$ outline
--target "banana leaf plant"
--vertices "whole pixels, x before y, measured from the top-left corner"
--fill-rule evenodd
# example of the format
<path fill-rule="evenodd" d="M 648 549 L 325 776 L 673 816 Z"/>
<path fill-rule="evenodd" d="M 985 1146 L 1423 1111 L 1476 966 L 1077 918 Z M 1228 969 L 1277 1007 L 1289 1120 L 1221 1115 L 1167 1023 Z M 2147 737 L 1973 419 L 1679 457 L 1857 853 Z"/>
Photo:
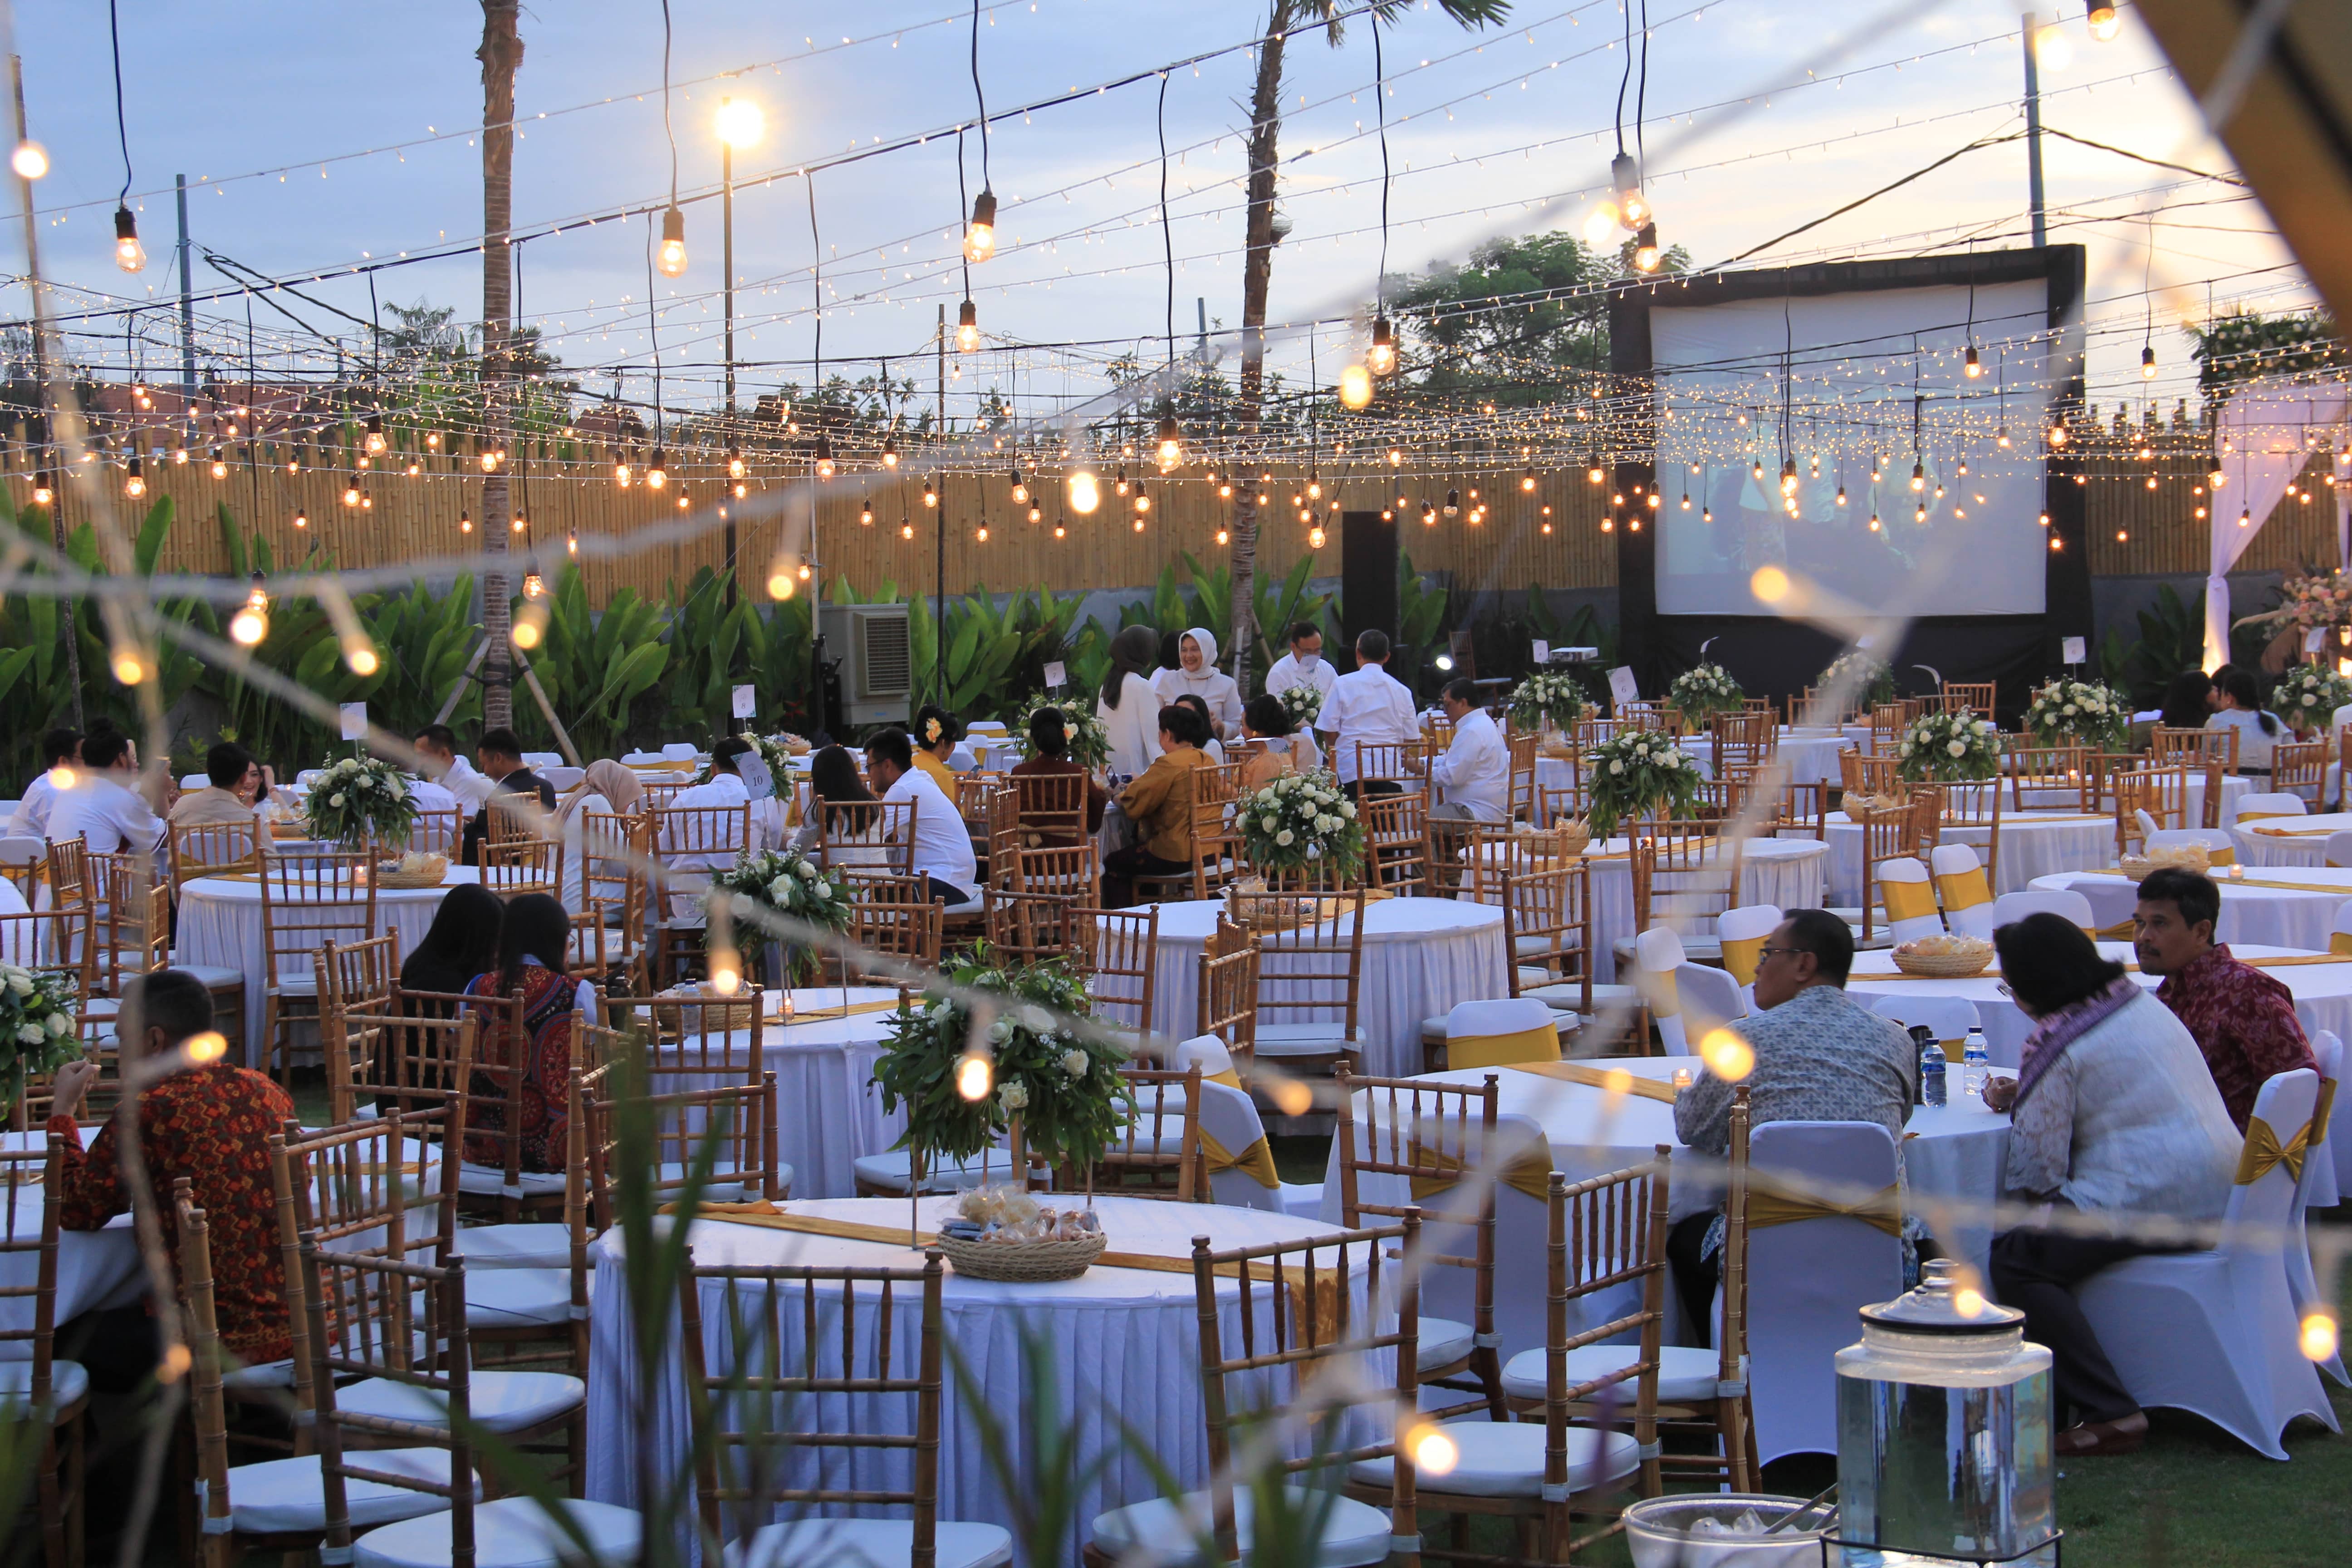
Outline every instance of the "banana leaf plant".
<path fill-rule="evenodd" d="M 804 595 L 772 605 L 765 616 L 749 616 L 743 626 L 745 679 L 756 687 L 758 709 L 754 723 L 762 733 L 781 729 L 806 736 L 815 728 L 814 687 L 810 669 L 813 631 L 810 605 Z"/>
<path fill-rule="evenodd" d="M 83 695 L 87 717 L 108 716 L 133 737 L 144 734 L 138 693 L 113 679 L 110 637 L 94 600 L 83 600 L 75 619 L 85 685 Z M 163 710 L 170 714 L 207 673 L 204 660 L 165 637 L 158 640 L 154 682 Z M 171 497 L 158 497 L 140 524 L 133 542 L 133 574 L 150 578 L 173 525 L 175 511 Z M 153 611 L 160 621 L 183 623 L 218 637 L 221 621 L 211 605 L 196 600 L 176 598 L 157 602 Z M 86 521 L 68 535 L 66 554 L 74 565 L 95 576 L 113 575 L 103 564 L 93 526 Z"/>
<path fill-rule="evenodd" d="M 418 581 L 406 595 L 371 595 L 357 609 L 383 659 L 383 676 L 371 700 L 371 717 L 384 729 L 406 737 L 434 721 L 465 668 L 483 631 L 473 618 L 474 587 L 472 577 L 461 575 L 444 592 Z M 479 685 L 468 680 L 450 718 L 452 725 L 471 727 L 480 720 Z"/>
<path fill-rule="evenodd" d="M 1411 647 L 1426 647 L 1438 634 L 1444 622 L 1450 590 L 1435 582 L 1425 583 L 1414 567 L 1409 553 L 1400 551 L 1398 568 L 1398 623 L 1391 635 L 1396 642 Z"/>
<path fill-rule="evenodd" d="M 1264 574 L 1254 578 L 1255 618 L 1258 632 L 1252 671 L 1252 688 L 1262 690 L 1265 672 L 1288 651 L 1288 629 L 1299 621 L 1318 622 L 1336 595 L 1309 593 L 1307 586 L 1317 563 L 1314 555 L 1303 553 L 1286 576 L 1277 583 Z"/>
<path fill-rule="evenodd" d="M 659 606 L 625 587 L 615 593 L 600 616 L 591 611 L 580 572 L 567 562 L 550 590 L 549 616 L 541 646 L 530 658 L 535 673 L 583 760 L 613 754 L 625 734 L 632 704 L 655 686 L 669 663 L 673 650 L 662 642 L 663 621 Z M 555 745 L 555 738 L 535 700 L 518 690 L 514 709 L 518 729 L 525 738 Z"/>
<path fill-rule="evenodd" d="M 23 779 L 38 764 L 37 743 L 42 731 L 70 721 L 74 692 L 61 630 L 62 620 L 57 597 L 47 595 L 13 595 L 0 597 L 0 702 L 14 719 L 0 740 L 0 761 L 11 784 Z M 43 544 L 48 543 L 47 521 L 37 510 L 29 509 L 13 521 Z M 5 513 L 8 499 L 0 492 L 0 513 Z"/>

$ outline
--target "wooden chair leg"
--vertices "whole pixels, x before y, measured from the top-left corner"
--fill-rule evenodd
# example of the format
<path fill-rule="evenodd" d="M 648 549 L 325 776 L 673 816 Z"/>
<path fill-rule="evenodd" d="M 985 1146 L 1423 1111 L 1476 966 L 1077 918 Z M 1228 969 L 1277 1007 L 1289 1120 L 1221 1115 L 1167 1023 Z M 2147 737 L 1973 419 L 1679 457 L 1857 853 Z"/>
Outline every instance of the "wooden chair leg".
<path fill-rule="evenodd" d="M 68 1557 L 65 1516 L 60 1492 L 58 1434 L 53 1429 L 42 1447 L 38 1469 L 37 1490 L 41 1517 L 46 1568 L 79 1568 L 79 1556 Z"/>

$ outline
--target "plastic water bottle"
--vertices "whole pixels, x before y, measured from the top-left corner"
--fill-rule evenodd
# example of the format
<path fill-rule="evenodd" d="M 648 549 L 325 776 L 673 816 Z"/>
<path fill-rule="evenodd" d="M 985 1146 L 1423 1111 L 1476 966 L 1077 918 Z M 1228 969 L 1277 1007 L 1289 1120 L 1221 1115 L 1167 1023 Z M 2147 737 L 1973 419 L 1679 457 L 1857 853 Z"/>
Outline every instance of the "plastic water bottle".
<path fill-rule="evenodd" d="M 1920 1101 L 1925 1106 L 1941 1107 L 1947 1105 L 1947 1059 L 1941 1043 L 1930 1037 L 1922 1047 L 1919 1060 Z"/>
<path fill-rule="evenodd" d="M 1981 1030 L 1970 1029 L 1966 1037 L 1963 1060 L 1963 1088 L 1966 1095 L 1980 1101 L 1990 1073 L 1989 1051 Z"/>

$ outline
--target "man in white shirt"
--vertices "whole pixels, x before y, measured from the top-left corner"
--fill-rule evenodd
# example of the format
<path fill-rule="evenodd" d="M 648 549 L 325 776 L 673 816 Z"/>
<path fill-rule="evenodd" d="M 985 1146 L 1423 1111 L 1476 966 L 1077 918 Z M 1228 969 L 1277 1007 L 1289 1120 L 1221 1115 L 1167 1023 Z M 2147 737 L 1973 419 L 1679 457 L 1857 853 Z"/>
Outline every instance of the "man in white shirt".
<path fill-rule="evenodd" d="M 83 744 L 84 779 L 78 786 L 58 796 L 50 816 L 48 837 L 52 842 L 81 837 L 89 854 L 159 853 L 163 840 L 163 827 L 146 799 L 138 793 L 139 767 L 133 744 L 128 736 L 112 731 L 89 738 Z"/>
<path fill-rule="evenodd" d="M 891 730 L 874 736 L 866 746 L 869 777 L 886 803 L 913 802 L 912 874 L 929 879 L 931 900 L 952 906 L 971 902 L 979 898 L 976 858 L 968 828 L 953 805 L 929 774 L 914 767 L 911 740 L 902 731 Z"/>
<path fill-rule="evenodd" d="M 65 769 L 64 778 L 78 779 L 81 732 L 69 727 L 61 727 L 44 733 L 41 742 L 42 772 L 28 784 L 5 829 L 8 835 L 46 838 L 48 822 L 60 789 L 58 769 Z"/>
<path fill-rule="evenodd" d="M 671 808 L 752 806 L 750 836 L 743 844 L 725 853 L 677 856 L 672 863 L 723 868 L 733 865 L 741 847 L 760 847 L 758 805 L 751 801 L 748 788 L 739 771 L 739 759 L 752 750 L 750 742 L 736 735 L 719 739 L 711 748 L 711 776 L 708 782 L 676 791 L 668 804 Z"/>
<path fill-rule="evenodd" d="M 1299 621 L 1289 629 L 1290 652 L 1276 661 L 1267 671 L 1264 689 L 1267 694 L 1277 695 L 1296 686 L 1313 685 L 1328 698 L 1339 675 L 1337 669 L 1320 658 L 1323 640 L 1320 631 L 1310 622 Z"/>
<path fill-rule="evenodd" d="M 1335 680 L 1313 728 L 1326 739 L 1325 752 L 1334 759 L 1336 773 L 1349 799 L 1359 796 L 1357 743 L 1407 742 L 1421 739 L 1420 719 L 1411 692 L 1384 669 L 1391 649 L 1387 636 L 1376 629 L 1360 632 L 1355 645 L 1358 668 Z M 1372 780 L 1375 794 L 1399 794 L 1398 784 Z"/>
<path fill-rule="evenodd" d="M 456 735 L 448 726 L 437 723 L 424 727 L 411 739 L 426 782 L 415 791 L 419 809 L 457 809 L 468 816 L 482 808 L 498 786 L 456 752 Z"/>
<path fill-rule="evenodd" d="M 1454 724 L 1453 739 L 1447 752 L 1430 763 L 1430 779 L 1444 791 L 1444 802 L 1431 808 L 1430 816 L 1500 824 L 1508 818 L 1510 759 L 1507 746 L 1489 714 L 1475 702 L 1475 686 L 1465 677 L 1449 680 L 1441 696 L 1442 707 Z"/>

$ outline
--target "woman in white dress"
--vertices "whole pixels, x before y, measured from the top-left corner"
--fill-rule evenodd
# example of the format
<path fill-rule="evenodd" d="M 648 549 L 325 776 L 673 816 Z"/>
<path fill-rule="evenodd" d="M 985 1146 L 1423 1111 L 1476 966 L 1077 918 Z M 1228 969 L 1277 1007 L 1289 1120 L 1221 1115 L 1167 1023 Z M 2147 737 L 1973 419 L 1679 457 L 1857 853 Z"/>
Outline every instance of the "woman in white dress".
<path fill-rule="evenodd" d="M 819 749 L 811 758 L 809 795 L 803 821 L 789 843 L 794 853 L 816 858 L 822 852 L 828 866 L 884 868 L 888 863 L 878 818 L 862 827 L 836 828 L 831 842 L 826 842 L 822 803 L 870 803 L 877 799 L 858 773 L 855 756 L 836 743 Z"/>
<path fill-rule="evenodd" d="M 605 899 L 616 907 L 625 895 L 624 867 L 590 870 L 590 858 L 621 851 L 625 847 L 616 843 L 590 844 L 586 837 L 587 818 L 591 814 L 635 816 L 643 810 L 646 795 L 644 786 L 635 771 L 614 760 L 600 759 L 588 764 L 582 780 L 558 802 L 556 819 L 563 841 L 565 860 L 563 902 L 574 913 L 584 911 L 590 896 Z"/>
<path fill-rule="evenodd" d="M 1213 740 L 1239 740 L 1244 708 L 1234 678 L 1217 669 L 1218 645 L 1213 634 L 1204 626 L 1186 629 L 1178 641 L 1180 668 L 1160 670 L 1153 679 L 1154 689 L 1164 705 L 1188 694 L 1200 697 L 1208 710 Z"/>
<path fill-rule="evenodd" d="M 2261 708 L 2259 692 L 2251 670 L 2232 667 L 2219 673 L 2215 694 L 2220 706 L 2206 721 L 2205 728 L 2211 731 L 2237 730 L 2237 773 L 2267 777 L 2272 773 L 2273 748 L 2286 733 L 2281 719 Z"/>
<path fill-rule="evenodd" d="M 1131 777 L 1141 775 L 1160 754 L 1158 712 L 1162 704 L 1148 675 L 1156 662 L 1158 637 L 1149 626 L 1136 626 L 1124 628 L 1111 640 L 1111 663 L 1098 697 L 1097 716 L 1108 732 L 1110 771 Z"/>

